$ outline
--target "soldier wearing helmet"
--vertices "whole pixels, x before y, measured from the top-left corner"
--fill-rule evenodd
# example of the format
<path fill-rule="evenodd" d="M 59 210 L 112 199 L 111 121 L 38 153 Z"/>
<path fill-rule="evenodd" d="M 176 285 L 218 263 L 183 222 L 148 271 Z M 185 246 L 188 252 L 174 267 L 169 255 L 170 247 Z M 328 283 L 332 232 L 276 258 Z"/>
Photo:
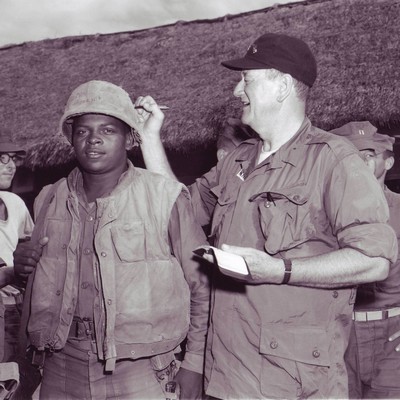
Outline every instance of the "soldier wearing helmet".
<path fill-rule="evenodd" d="M 60 122 L 60 129 L 74 149 L 78 165 L 68 176 L 51 187 L 44 188 L 34 204 L 37 216 L 46 193 L 53 191 L 53 198 L 46 211 L 40 237 L 48 237 L 48 243 L 43 246 L 21 245 L 16 256 L 24 264 L 24 253 L 34 251 L 37 264 L 32 280 L 32 293 L 29 305 L 30 313 L 26 328 L 30 344 L 44 359 L 40 397 L 47 399 L 70 397 L 81 398 L 165 398 L 163 391 L 166 381 L 173 379 L 177 366 L 173 351 L 187 338 L 185 357 L 175 378 L 185 398 L 201 397 L 204 344 L 208 318 L 209 291 L 207 277 L 199 271 L 199 262 L 191 258 L 192 249 L 206 242 L 203 231 L 195 221 L 186 189 L 182 184 L 133 166 L 126 152 L 139 143 L 139 133 L 145 131 L 147 120 L 137 111 L 127 92 L 120 87 L 105 81 L 91 81 L 81 85 L 72 92 Z M 152 97 L 141 98 L 142 106 L 162 119 L 162 113 Z"/>

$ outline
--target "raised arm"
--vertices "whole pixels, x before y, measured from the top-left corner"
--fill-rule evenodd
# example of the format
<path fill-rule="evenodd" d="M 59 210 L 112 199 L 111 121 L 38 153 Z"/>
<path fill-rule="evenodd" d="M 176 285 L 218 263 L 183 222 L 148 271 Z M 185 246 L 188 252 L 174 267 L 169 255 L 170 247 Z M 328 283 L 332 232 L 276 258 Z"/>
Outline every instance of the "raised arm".
<path fill-rule="evenodd" d="M 167 177 L 177 180 L 176 176 L 172 170 L 167 158 L 165 151 L 160 138 L 161 130 L 164 119 L 164 114 L 151 96 L 140 97 L 135 101 L 135 105 L 138 114 L 139 132 L 141 139 L 141 149 L 147 169 L 153 172 L 158 173 Z"/>

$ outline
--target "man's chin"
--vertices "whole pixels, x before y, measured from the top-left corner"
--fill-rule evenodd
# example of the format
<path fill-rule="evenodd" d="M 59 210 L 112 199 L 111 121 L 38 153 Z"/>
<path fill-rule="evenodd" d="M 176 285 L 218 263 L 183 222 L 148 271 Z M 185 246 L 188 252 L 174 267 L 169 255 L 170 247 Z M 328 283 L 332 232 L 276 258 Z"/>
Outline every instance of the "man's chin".
<path fill-rule="evenodd" d="M 243 112 L 241 118 L 241 122 L 246 125 L 250 126 L 249 123 L 248 118 L 246 118 L 246 116 L 245 112 Z"/>
<path fill-rule="evenodd" d="M 251 119 L 249 113 L 250 115 L 250 110 L 249 106 L 244 106 L 243 110 L 242 108 L 241 122 L 246 125 L 249 125 L 250 127 Z"/>
<path fill-rule="evenodd" d="M 11 186 L 12 182 L 12 178 L 10 179 L 3 179 L 0 183 L 0 190 L 8 190 Z"/>

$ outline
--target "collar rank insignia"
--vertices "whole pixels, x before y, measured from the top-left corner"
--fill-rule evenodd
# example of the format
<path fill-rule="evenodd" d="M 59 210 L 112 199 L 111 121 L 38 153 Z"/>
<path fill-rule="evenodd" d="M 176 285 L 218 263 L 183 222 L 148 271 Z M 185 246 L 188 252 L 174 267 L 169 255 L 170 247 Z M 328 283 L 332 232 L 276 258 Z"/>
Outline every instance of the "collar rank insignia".
<path fill-rule="evenodd" d="M 237 174 L 236 176 L 243 181 L 244 181 L 245 175 L 245 173 L 243 169 L 241 169 Z"/>

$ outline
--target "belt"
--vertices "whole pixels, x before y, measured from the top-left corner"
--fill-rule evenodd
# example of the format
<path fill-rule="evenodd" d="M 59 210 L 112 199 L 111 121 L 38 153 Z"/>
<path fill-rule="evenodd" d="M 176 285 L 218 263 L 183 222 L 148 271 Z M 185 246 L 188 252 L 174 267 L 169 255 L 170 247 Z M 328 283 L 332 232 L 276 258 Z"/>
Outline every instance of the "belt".
<path fill-rule="evenodd" d="M 82 340 L 84 339 L 91 340 L 95 340 L 95 336 L 94 327 L 93 321 L 87 318 L 80 318 L 74 317 L 71 325 L 68 337 Z"/>
<path fill-rule="evenodd" d="M 359 321 L 363 322 L 372 321 L 382 320 L 386 319 L 400 315 L 400 307 L 395 307 L 386 310 L 372 311 L 356 311 L 352 313 L 352 319 L 355 321 Z"/>

